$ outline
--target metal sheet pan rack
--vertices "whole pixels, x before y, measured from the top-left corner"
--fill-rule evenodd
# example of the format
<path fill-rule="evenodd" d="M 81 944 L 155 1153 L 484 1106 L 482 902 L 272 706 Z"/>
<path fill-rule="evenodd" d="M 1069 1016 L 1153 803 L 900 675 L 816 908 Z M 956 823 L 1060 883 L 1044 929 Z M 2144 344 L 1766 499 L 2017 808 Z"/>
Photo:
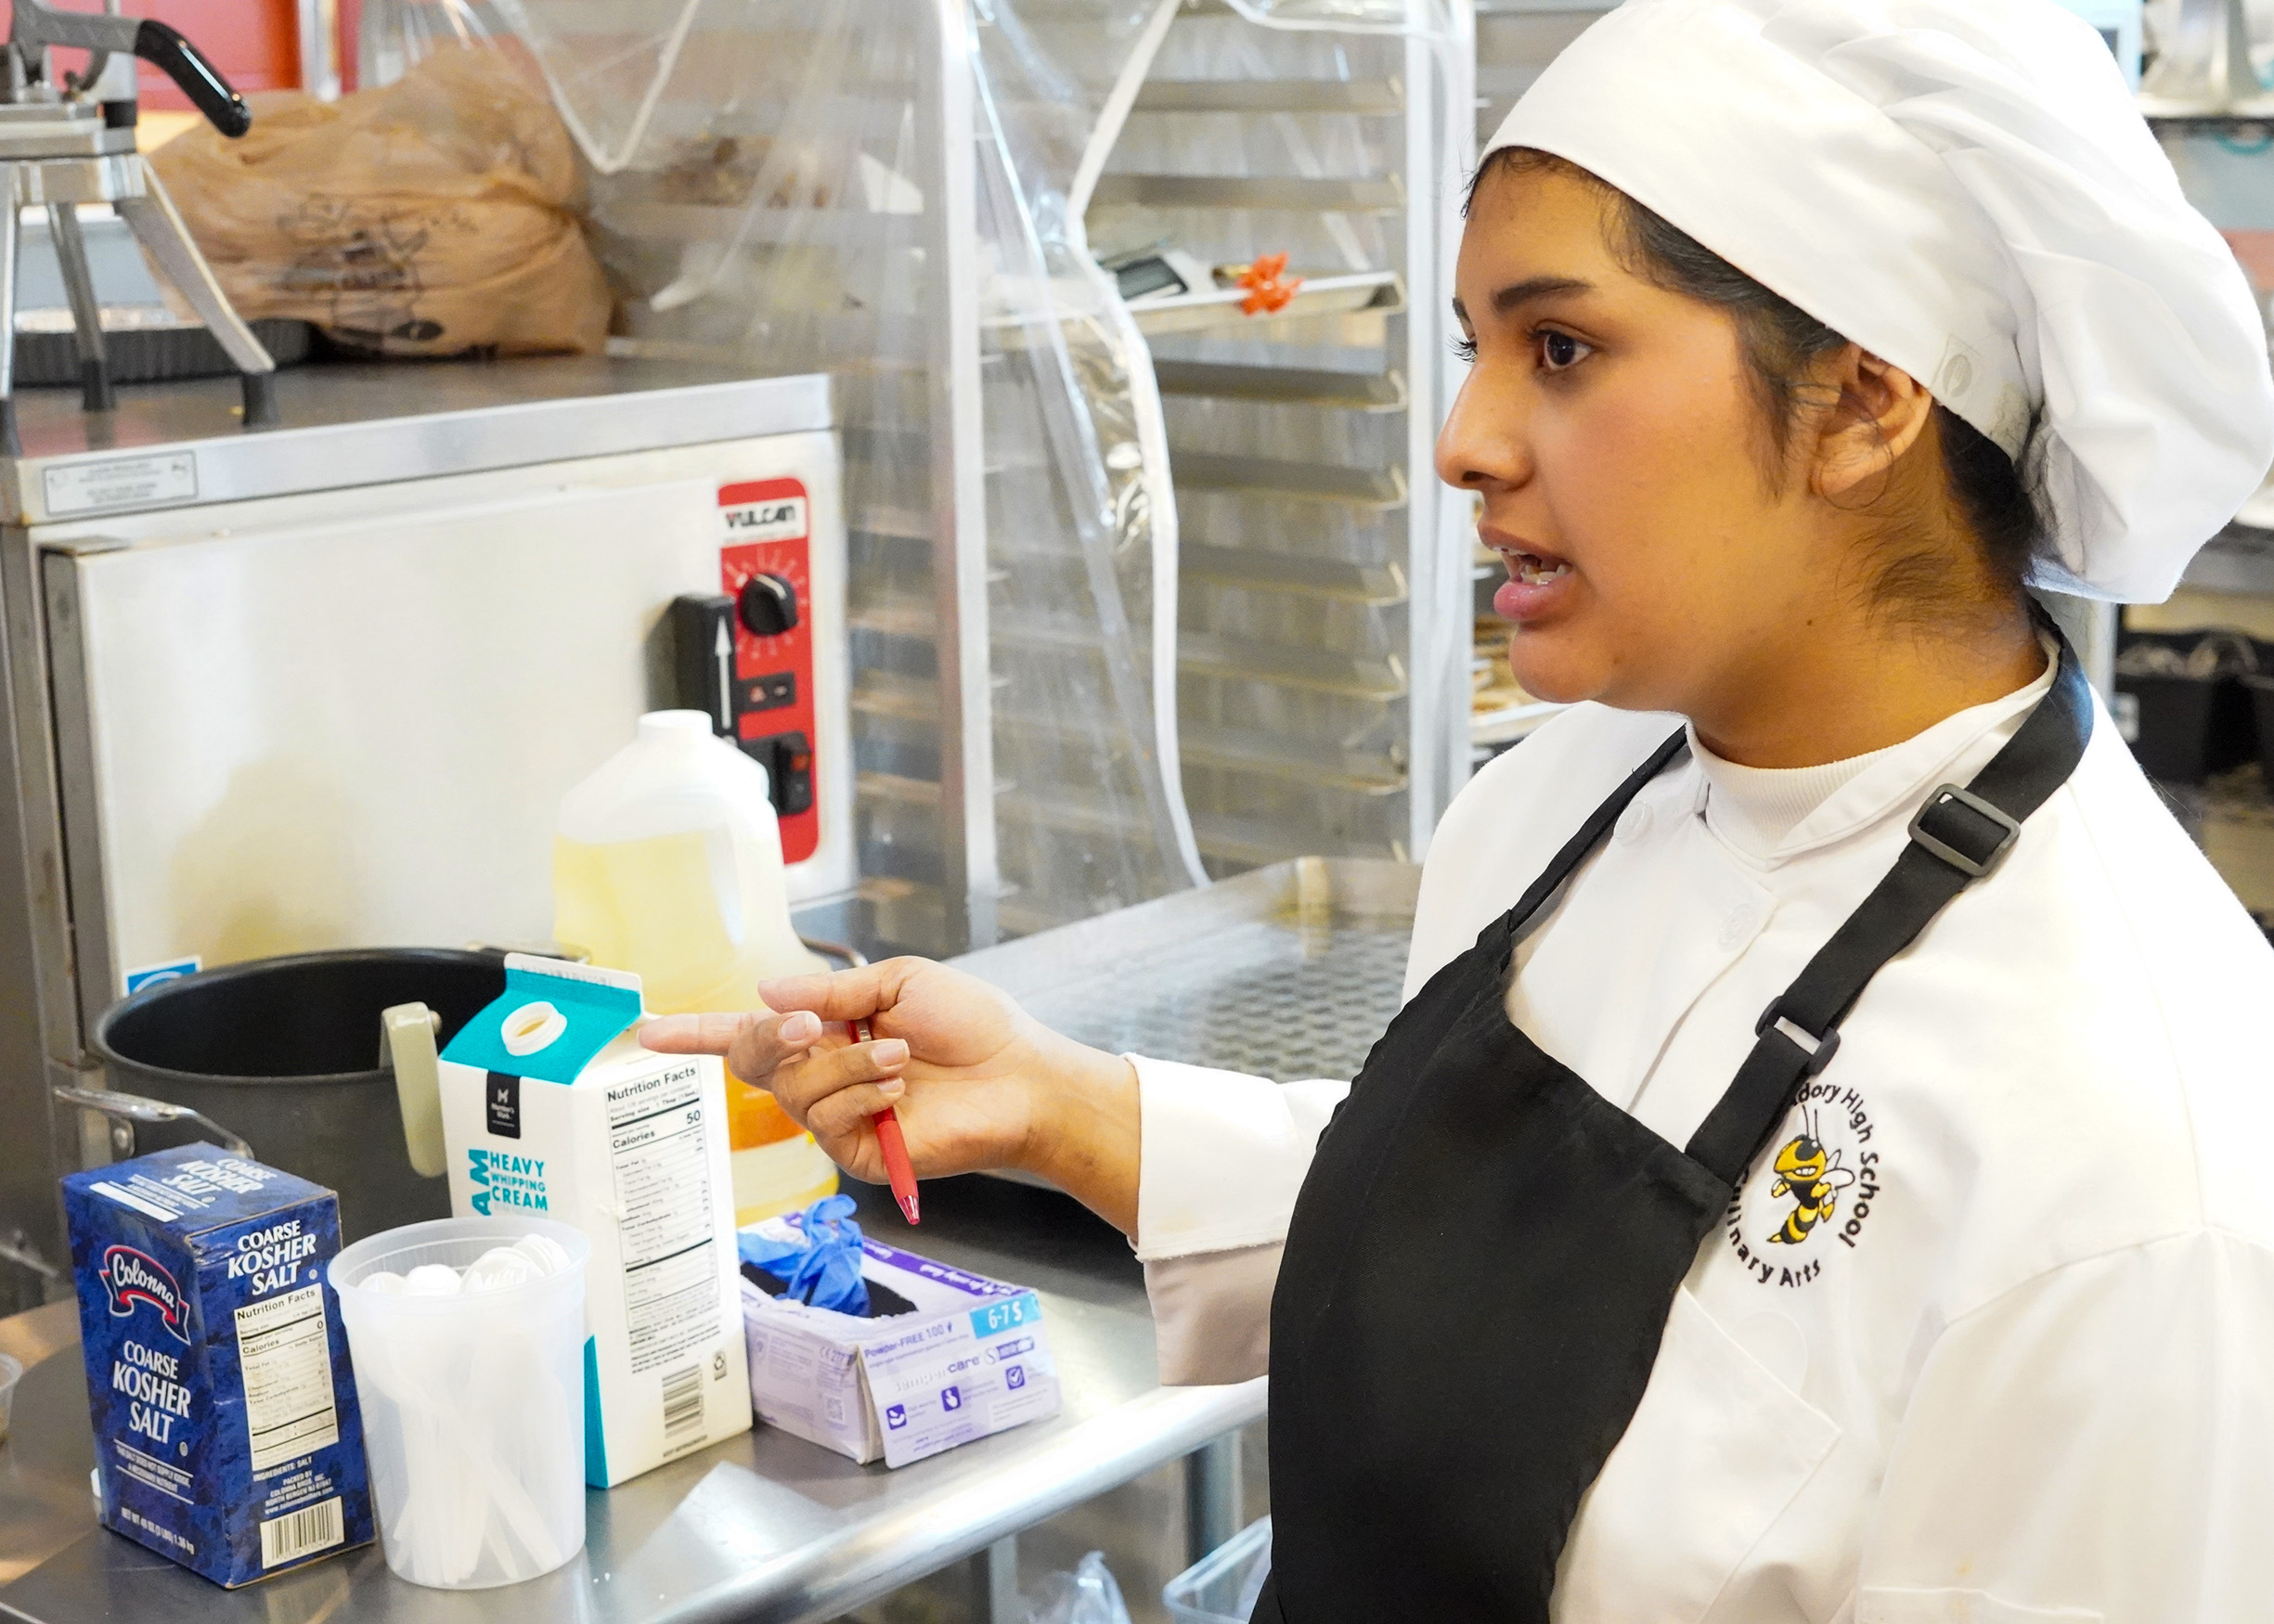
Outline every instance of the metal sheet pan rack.
<path fill-rule="evenodd" d="M 1457 536 L 1466 510 L 1434 478 L 1433 432 L 1453 383 L 1441 317 L 1451 285 L 1445 223 L 1467 158 L 1466 49 L 1455 84 L 1421 34 L 1336 31 L 1314 7 L 1188 5 L 1171 23 L 1088 206 L 1088 238 L 1102 259 L 1175 250 L 1202 266 L 1241 265 L 1280 252 L 1302 281 L 1285 309 L 1245 314 L 1245 288 L 1214 286 L 1131 304 L 1151 348 L 1169 437 L 1180 525 L 1178 670 L 1182 776 L 1200 853 L 1217 876 L 1309 852 L 1383 857 L 1416 857 L 1468 767 L 1466 730 L 1470 589 Z M 1300 9 L 1305 31 L 1266 26 Z"/>
<path fill-rule="evenodd" d="M 1617 0 L 1476 0 L 1476 74 L 1477 135 L 1480 151 L 1518 99 L 1558 53 L 1604 13 L 1616 7 Z"/>

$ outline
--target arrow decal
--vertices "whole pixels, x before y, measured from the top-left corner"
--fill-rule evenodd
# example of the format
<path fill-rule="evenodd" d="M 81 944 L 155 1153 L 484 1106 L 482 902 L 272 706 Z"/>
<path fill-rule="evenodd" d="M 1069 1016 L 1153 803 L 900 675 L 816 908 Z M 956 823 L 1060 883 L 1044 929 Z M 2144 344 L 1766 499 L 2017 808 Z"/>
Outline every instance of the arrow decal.
<path fill-rule="evenodd" d="M 722 736 L 732 734 L 732 725 L 730 711 L 731 701 L 733 641 L 729 632 L 727 619 L 722 616 L 717 623 L 714 652 L 718 665 L 717 699 L 719 730 Z"/>

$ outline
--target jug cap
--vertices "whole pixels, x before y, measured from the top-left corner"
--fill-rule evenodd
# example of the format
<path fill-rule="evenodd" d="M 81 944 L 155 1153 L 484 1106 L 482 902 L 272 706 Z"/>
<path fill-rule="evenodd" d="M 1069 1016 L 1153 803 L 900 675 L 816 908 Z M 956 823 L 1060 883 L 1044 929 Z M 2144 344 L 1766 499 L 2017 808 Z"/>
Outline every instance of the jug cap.
<path fill-rule="evenodd" d="M 684 743 L 714 737 L 712 720 L 708 713 L 692 710 L 663 710 L 644 714 L 639 719 L 637 736 L 641 741 Z"/>

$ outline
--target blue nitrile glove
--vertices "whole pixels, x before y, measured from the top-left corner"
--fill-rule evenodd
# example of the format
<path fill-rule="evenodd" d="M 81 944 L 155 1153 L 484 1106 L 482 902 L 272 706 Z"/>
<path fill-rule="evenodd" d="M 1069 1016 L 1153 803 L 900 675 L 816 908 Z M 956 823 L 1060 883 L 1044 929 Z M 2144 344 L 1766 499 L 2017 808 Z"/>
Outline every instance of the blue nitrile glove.
<path fill-rule="evenodd" d="M 783 1281 L 784 1298 L 861 1318 L 869 1314 L 869 1296 L 861 1273 L 862 1232 L 851 1217 L 857 1206 L 850 1195 L 833 1194 L 811 1204 L 799 1218 L 800 1236 L 790 1240 L 775 1240 L 752 1231 L 738 1231 L 738 1249 L 742 1259 Z"/>

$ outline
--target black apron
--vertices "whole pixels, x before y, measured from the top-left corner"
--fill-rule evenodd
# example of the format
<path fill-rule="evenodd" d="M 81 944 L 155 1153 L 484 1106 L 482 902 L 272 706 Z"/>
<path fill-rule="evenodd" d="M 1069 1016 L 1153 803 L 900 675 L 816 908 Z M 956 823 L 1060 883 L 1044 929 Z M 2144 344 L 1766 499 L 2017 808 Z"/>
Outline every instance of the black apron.
<path fill-rule="evenodd" d="M 1940 787 L 1912 823 L 1912 842 L 1865 902 L 1760 1019 L 1757 1044 L 1685 1151 L 1675 1149 L 1516 1031 L 1504 1012 L 1513 949 L 1529 921 L 1559 891 L 1636 794 L 1684 750 L 1683 735 L 1669 740 L 1592 815 L 1516 906 L 1427 984 L 1391 1023 L 1324 1132 L 1294 1210 L 1273 1302 L 1269 1417 L 1274 1567 L 1253 1616 L 1256 1624 L 1546 1618 L 1557 1566 L 1580 1500 L 1627 1428 L 1649 1377 L 1675 1293 L 1802 1085 L 1834 1058 L 1841 1023 L 1879 967 L 1907 947 L 1942 908 L 2002 857 L 2026 818 L 2071 776 L 2093 726 L 2089 689 L 2065 642 L 2054 688 L 1970 788 Z"/>

